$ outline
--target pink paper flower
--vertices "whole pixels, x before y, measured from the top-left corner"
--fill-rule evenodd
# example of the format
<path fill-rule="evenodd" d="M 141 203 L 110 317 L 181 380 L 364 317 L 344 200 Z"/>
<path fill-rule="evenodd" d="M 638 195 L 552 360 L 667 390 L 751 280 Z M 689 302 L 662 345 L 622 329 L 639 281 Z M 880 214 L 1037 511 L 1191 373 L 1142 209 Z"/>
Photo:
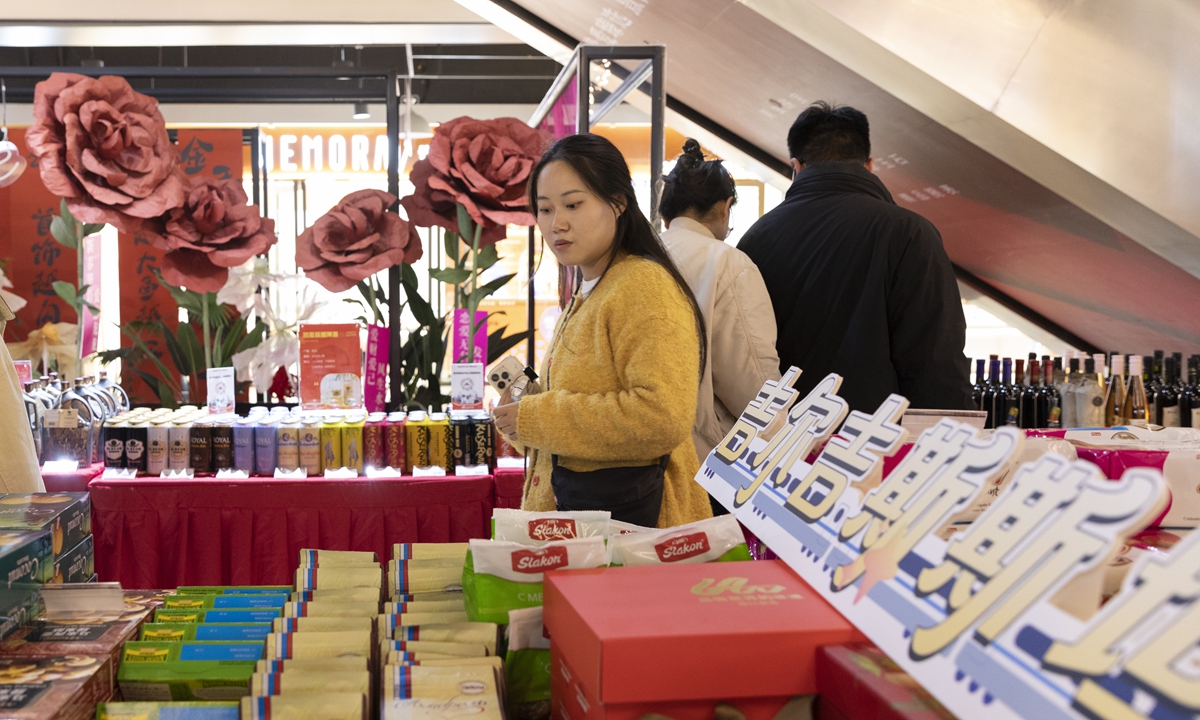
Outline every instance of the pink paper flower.
<path fill-rule="evenodd" d="M 377 190 L 362 190 L 350 194 L 296 238 L 296 264 L 311 278 L 330 291 L 341 292 L 385 269 L 402 262 L 411 264 L 422 258 L 423 248 L 415 227 L 395 213 L 386 210 L 398 200 L 393 194 Z"/>

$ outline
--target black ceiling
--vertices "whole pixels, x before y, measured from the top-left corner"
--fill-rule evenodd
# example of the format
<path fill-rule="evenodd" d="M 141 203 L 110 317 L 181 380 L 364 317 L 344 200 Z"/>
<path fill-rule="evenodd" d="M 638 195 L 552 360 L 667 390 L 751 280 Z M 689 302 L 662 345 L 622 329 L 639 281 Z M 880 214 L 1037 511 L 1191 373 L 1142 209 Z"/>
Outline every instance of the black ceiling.
<path fill-rule="evenodd" d="M 406 49 L 402 46 L 338 47 L 288 46 L 240 46 L 232 47 L 200 47 L 0 48 L 0 76 L 6 80 L 9 102 L 30 103 L 36 78 L 12 76 L 18 68 L 60 69 L 69 72 L 94 59 L 111 68 L 187 67 L 192 68 L 262 68 L 267 72 L 289 68 L 332 68 L 337 63 L 348 62 L 359 68 L 394 69 L 401 77 L 407 73 Z M 536 104 L 542 99 L 560 67 L 553 60 L 524 45 L 455 45 L 412 45 L 414 73 L 413 93 L 421 103 L 510 103 Z M 293 76 L 253 78 L 128 78 L 134 87 L 164 102 L 348 102 L 360 99 L 378 99 L 383 93 L 384 79 L 346 79 Z"/>

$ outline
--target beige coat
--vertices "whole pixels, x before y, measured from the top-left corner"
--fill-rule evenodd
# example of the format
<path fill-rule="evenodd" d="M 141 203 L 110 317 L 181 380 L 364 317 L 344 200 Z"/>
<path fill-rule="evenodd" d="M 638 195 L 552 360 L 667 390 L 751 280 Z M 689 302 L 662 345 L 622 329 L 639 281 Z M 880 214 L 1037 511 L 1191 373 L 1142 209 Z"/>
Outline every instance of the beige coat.
<path fill-rule="evenodd" d="M 739 415 L 754 398 L 765 381 L 780 378 L 779 361 L 776 349 L 776 323 L 771 301 L 759 270 L 747 256 L 736 248 L 717 240 L 705 226 L 687 217 L 675 217 L 661 238 L 694 293 L 706 320 L 708 337 L 708 364 L 701 379 L 693 438 L 701 463 L 732 427 Z"/>
<path fill-rule="evenodd" d="M 0 453 L 0 493 L 15 493 L 45 492 L 33 438 L 27 419 L 27 415 L 20 385 L 11 356 L 2 338 L 7 323 L 15 317 L 4 300 L 0 298 L 0 431 L 5 439 L 5 452 Z"/>

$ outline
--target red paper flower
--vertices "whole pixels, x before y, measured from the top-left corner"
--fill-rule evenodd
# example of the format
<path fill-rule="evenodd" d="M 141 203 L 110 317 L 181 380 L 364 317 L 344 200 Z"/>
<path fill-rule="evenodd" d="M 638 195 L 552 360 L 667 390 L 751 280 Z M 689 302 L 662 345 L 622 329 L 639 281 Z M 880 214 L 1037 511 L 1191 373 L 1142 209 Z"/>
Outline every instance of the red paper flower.
<path fill-rule="evenodd" d="M 145 232 L 155 246 L 170 251 L 163 258 L 163 277 L 167 282 L 199 292 L 218 292 L 228 280 L 228 268 L 240 265 L 255 255 L 265 253 L 277 240 L 272 219 L 261 217 L 257 206 L 250 205 L 239 180 L 223 180 L 208 176 L 193 176 L 187 196 L 181 207 L 171 210 L 155 223 L 148 223 Z"/>
<path fill-rule="evenodd" d="M 333 208 L 296 238 L 296 263 L 308 276 L 330 291 L 337 292 L 345 291 L 382 270 L 402 262 L 412 264 L 422 257 L 423 249 L 415 227 L 395 213 L 386 210 L 398 200 L 393 194 L 377 190 L 362 190 L 347 195 Z"/>
<path fill-rule="evenodd" d="M 514 117 L 482 121 L 461 117 L 436 127 L 427 159 L 415 163 L 410 179 L 415 187 L 413 194 L 401 200 L 411 222 L 423 227 L 440 226 L 459 233 L 456 204 L 461 202 L 476 225 L 482 225 L 481 245 L 492 244 L 506 235 L 506 224 L 533 225 L 536 219 L 527 210 L 526 187 L 530 173 L 553 136 L 545 131 L 532 128 Z"/>
<path fill-rule="evenodd" d="M 134 91 L 124 78 L 113 76 L 90 78 L 74 73 L 55 73 L 35 86 L 34 117 L 25 137 L 36 158 L 45 187 L 65 200 L 75 218 L 86 223 L 110 223 L 126 232 L 135 232 L 145 219 L 157 217 L 183 203 L 186 182 L 178 164 L 178 150 L 169 138 L 155 99 Z"/>

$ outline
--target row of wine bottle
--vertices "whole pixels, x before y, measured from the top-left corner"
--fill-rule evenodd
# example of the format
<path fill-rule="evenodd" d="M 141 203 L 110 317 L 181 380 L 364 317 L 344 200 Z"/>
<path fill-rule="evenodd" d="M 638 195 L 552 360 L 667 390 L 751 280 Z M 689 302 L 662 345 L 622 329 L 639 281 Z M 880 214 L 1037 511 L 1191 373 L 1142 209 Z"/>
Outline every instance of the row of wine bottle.
<path fill-rule="evenodd" d="M 1028 364 L 1022 359 L 1013 360 L 995 355 L 976 361 L 973 397 L 977 408 L 987 412 L 986 427 L 1057 428 L 1161 425 L 1165 427 L 1200 427 L 1200 354 L 1187 359 L 1187 377 L 1183 378 L 1184 361 L 1182 353 L 1166 354 L 1158 349 L 1153 356 L 1124 355 L 1120 353 L 1068 356 L 1065 368 L 1062 357 L 1029 355 Z"/>

